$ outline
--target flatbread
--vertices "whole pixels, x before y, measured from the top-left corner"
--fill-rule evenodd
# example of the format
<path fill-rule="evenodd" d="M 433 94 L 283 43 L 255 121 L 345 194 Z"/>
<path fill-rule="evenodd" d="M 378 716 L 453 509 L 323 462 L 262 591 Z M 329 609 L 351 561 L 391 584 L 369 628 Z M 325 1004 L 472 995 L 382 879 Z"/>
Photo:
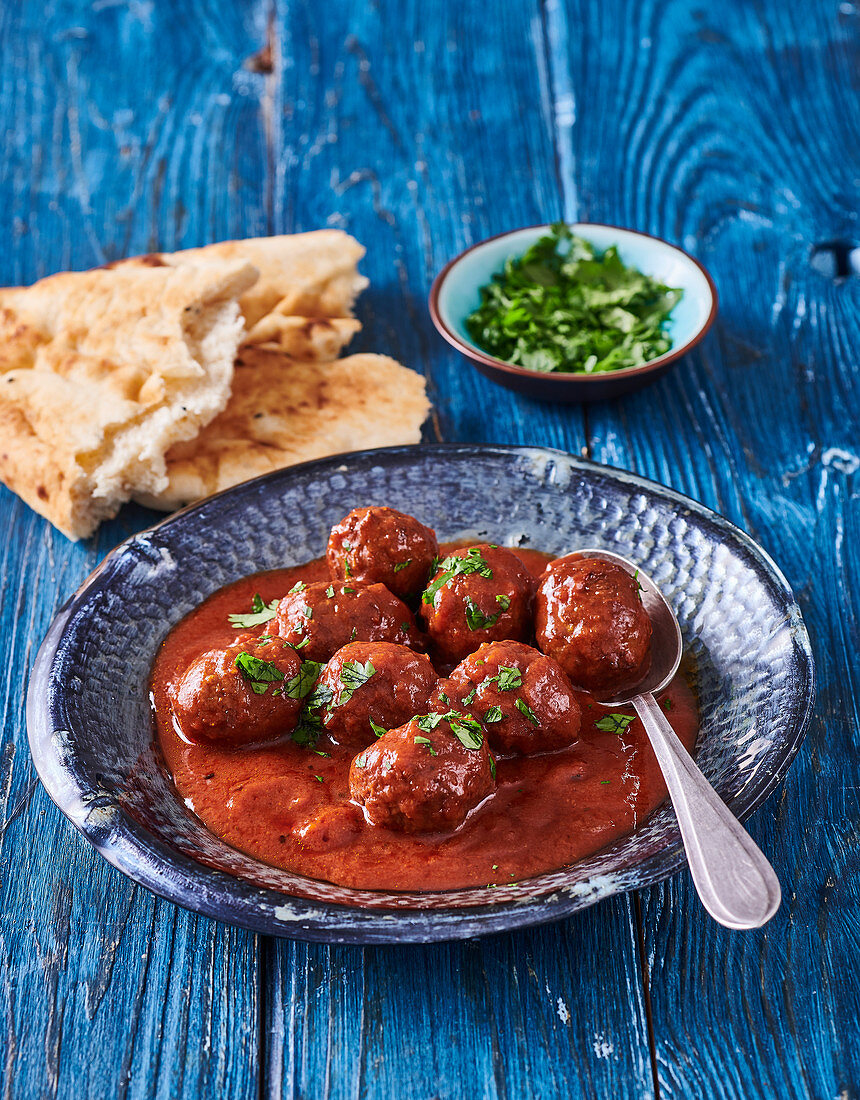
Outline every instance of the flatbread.
<path fill-rule="evenodd" d="M 191 438 L 226 405 L 243 321 L 235 298 L 247 292 L 257 278 L 257 270 L 244 259 L 213 259 L 179 266 L 119 265 L 114 268 L 51 276 L 29 287 L 0 289 L 0 479 L 71 539 L 87 536 L 136 492 L 162 492 L 167 484 L 165 453 L 174 442 Z"/>
<path fill-rule="evenodd" d="M 340 230 L 326 229 L 299 234 L 226 241 L 172 253 L 155 253 L 118 262 L 118 265 L 174 265 L 222 260 L 241 260 L 252 263 L 259 272 L 259 279 L 239 300 L 246 324 L 246 343 L 265 343 L 273 329 L 270 321 L 259 335 L 254 326 L 272 313 L 283 317 L 328 318 L 350 318 L 356 297 L 368 284 L 368 280 L 357 273 L 357 265 L 366 250 L 352 237 Z"/>
<path fill-rule="evenodd" d="M 308 460 L 357 449 L 420 442 L 422 424 L 430 410 L 423 377 L 386 356 L 361 353 L 330 362 L 295 361 L 276 351 L 246 346 L 236 360 L 230 404 L 195 439 L 173 446 L 167 456 L 168 488 L 158 493 L 135 493 L 135 500 L 152 507 L 170 510 L 253 477 Z"/>

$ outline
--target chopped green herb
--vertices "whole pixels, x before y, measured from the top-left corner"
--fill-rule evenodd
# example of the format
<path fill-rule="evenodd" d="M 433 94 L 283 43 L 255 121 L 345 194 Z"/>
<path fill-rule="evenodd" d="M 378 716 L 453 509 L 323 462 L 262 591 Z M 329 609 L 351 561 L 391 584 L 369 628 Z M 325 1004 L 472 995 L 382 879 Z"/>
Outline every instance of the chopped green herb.
<path fill-rule="evenodd" d="M 325 782 L 324 781 L 323 777 L 319 776 L 320 775 L 315 775 L 314 778 L 321 783 Z"/>
<path fill-rule="evenodd" d="M 500 617 L 501 612 L 488 616 L 476 605 L 470 596 L 467 596 L 465 602 L 466 608 L 465 612 L 467 624 L 472 631 L 491 627 L 497 623 Z"/>
<path fill-rule="evenodd" d="M 293 644 L 293 648 L 297 650 L 301 649 L 309 643 L 310 639 L 307 635 L 298 642 Z"/>
<path fill-rule="evenodd" d="M 481 305 L 465 321 L 470 336 L 482 349 L 507 362 L 538 372 L 597 373 L 639 366 L 669 351 L 673 343 L 666 329 L 668 318 L 684 292 L 670 288 L 622 262 L 614 245 L 599 253 L 591 243 L 573 234 L 565 223 L 557 223 L 519 258 L 508 259 L 503 269 L 481 291 Z"/>
<path fill-rule="evenodd" d="M 476 687 L 473 687 L 471 691 L 467 695 L 463 697 L 463 704 L 466 706 L 470 705 L 474 699 L 476 694 Z"/>
<path fill-rule="evenodd" d="M 321 717 L 313 711 L 311 704 L 312 697 L 306 699 L 300 715 L 298 724 L 292 735 L 292 740 L 303 747 L 312 748 L 323 730 Z"/>
<path fill-rule="evenodd" d="M 313 617 L 313 609 L 309 605 L 305 605 L 302 610 L 303 615 L 307 620 L 311 620 Z"/>
<path fill-rule="evenodd" d="M 530 722 L 536 726 L 540 724 L 536 714 L 535 713 L 524 700 L 518 698 L 515 702 L 515 706 Z"/>
<path fill-rule="evenodd" d="M 446 706 L 450 706 L 450 701 L 448 695 L 444 691 L 440 691 L 439 696 L 441 700 Z"/>
<path fill-rule="evenodd" d="M 250 614 L 228 614 L 228 621 L 236 628 L 250 628 L 267 622 L 275 617 L 280 600 L 276 599 L 267 604 L 263 600 L 259 594 L 254 594 L 252 601 L 252 609 Z"/>
<path fill-rule="evenodd" d="M 352 575 L 352 570 L 349 561 L 345 557 L 344 562 L 344 574 L 346 578 L 350 578 Z"/>
<path fill-rule="evenodd" d="M 308 587 L 304 582 L 298 581 L 289 591 L 290 594 L 303 592 Z"/>
<path fill-rule="evenodd" d="M 515 667 L 504 666 L 500 666 L 499 670 L 498 681 L 499 691 L 506 691 L 513 690 L 520 687 L 522 683 L 522 678 L 520 670 Z"/>
<path fill-rule="evenodd" d="M 338 697 L 336 705 L 341 706 L 352 698 L 353 692 L 363 685 L 373 676 L 376 670 L 369 659 L 365 664 L 357 661 L 348 661 L 344 662 L 339 678 L 343 687 Z"/>
<path fill-rule="evenodd" d="M 356 590 L 352 587 L 344 586 L 342 589 L 342 593 L 347 594 L 354 594 Z"/>
<path fill-rule="evenodd" d="M 491 775 L 494 780 L 496 779 L 496 763 L 495 759 L 491 753 L 489 756 L 489 760 Z"/>
<path fill-rule="evenodd" d="M 498 603 L 503 611 L 509 610 L 511 599 L 507 594 L 497 594 L 495 598 L 497 603 Z"/>
<path fill-rule="evenodd" d="M 493 724 L 502 720 L 503 712 L 499 706 L 491 706 L 487 712 L 484 721 L 488 724 Z"/>
<path fill-rule="evenodd" d="M 353 626 L 351 632 L 349 642 L 354 641 L 357 636 L 357 627 Z"/>
<path fill-rule="evenodd" d="M 473 750 L 479 750 L 483 743 L 483 734 L 480 724 L 475 720 L 451 711 L 443 717 L 448 721 L 452 732 L 466 749 Z"/>
<path fill-rule="evenodd" d="M 430 755 L 435 756 L 439 755 L 433 747 L 429 738 L 419 735 L 415 735 L 413 739 L 415 744 L 427 745 Z"/>
<path fill-rule="evenodd" d="M 492 569 L 483 557 L 479 548 L 473 547 L 468 550 L 465 556 L 451 555 L 438 564 L 437 569 L 443 570 L 434 579 L 422 594 L 422 602 L 432 605 L 439 590 L 450 582 L 457 575 L 468 575 L 476 573 L 487 579 L 491 579 L 493 575 Z"/>
<path fill-rule="evenodd" d="M 493 864 L 491 869 L 493 870 L 497 870 L 498 869 L 498 865 Z"/>
<path fill-rule="evenodd" d="M 426 715 L 416 718 L 416 725 L 425 732 L 429 732 L 435 729 L 439 724 L 443 716 L 436 712 L 432 712 Z"/>
<path fill-rule="evenodd" d="M 304 699 L 311 691 L 320 673 L 321 663 L 313 661 L 303 661 L 297 675 L 286 682 L 284 686 L 285 694 L 294 699 Z"/>
<path fill-rule="evenodd" d="M 326 590 L 326 594 L 327 598 L 332 599 L 335 595 L 335 590 L 333 585 L 330 585 Z"/>
<path fill-rule="evenodd" d="M 249 682 L 252 691 L 256 694 L 265 694 L 270 684 L 284 680 L 284 675 L 274 664 L 261 660 L 246 652 L 241 652 L 236 656 L 234 664 L 244 679 Z"/>
<path fill-rule="evenodd" d="M 606 732 L 621 733 L 635 720 L 635 716 L 618 713 L 613 713 L 598 720 L 595 724 L 596 728 Z"/>
<path fill-rule="evenodd" d="M 612 782 L 609 780 L 603 780 L 602 782 L 601 780 L 601 785 L 608 785 Z"/>
<path fill-rule="evenodd" d="M 354 762 L 357 767 L 364 768 L 366 767 L 367 759 L 366 753 L 363 753 L 355 757 Z"/>
<path fill-rule="evenodd" d="M 377 738 L 381 737 L 388 732 L 384 727 L 376 723 L 372 717 L 369 717 L 369 722 L 373 732 Z"/>
<path fill-rule="evenodd" d="M 662 700 L 662 704 L 664 708 L 667 712 L 672 710 L 672 699 L 668 697 Z"/>
<path fill-rule="evenodd" d="M 393 571 L 395 574 L 409 567 L 412 563 L 412 559 L 407 559 L 406 561 L 395 564 Z"/>

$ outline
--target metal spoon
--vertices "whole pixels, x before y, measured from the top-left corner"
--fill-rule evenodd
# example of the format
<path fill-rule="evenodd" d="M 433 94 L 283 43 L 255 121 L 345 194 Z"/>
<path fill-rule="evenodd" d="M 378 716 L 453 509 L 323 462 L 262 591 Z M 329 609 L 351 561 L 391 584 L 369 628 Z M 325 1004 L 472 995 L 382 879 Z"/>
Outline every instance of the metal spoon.
<path fill-rule="evenodd" d="M 653 626 L 651 667 L 641 681 L 612 696 L 597 701 L 604 705 L 632 705 L 644 725 L 662 772 L 676 813 L 693 881 L 704 907 L 716 921 L 732 929 L 753 929 L 766 923 L 781 905 L 780 881 L 764 855 L 700 771 L 669 724 L 653 695 L 667 687 L 680 666 L 683 644 L 677 619 L 655 583 L 631 562 L 615 553 L 596 549 L 576 550 L 575 557 L 602 559 L 619 565 L 638 580 L 642 602 L 650 617 Z"/>

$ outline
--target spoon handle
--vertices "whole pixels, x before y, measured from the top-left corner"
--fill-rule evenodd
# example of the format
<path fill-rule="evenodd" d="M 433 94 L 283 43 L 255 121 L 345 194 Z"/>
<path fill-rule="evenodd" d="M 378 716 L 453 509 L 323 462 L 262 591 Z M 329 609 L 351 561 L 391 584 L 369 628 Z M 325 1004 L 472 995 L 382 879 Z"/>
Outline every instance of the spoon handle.
<path fill-rule="evenodd" d="M 716 921 L 732 929 L 758 928 L 771 918 L 780 905 L 781 893 L 779 882 L 769 862 L 743 827 L 729 810 L 699 769 L 670 726 L 652 694 L 634 697 L 632 703 L 646 730 L 663 773 L 679 824 L 693 880 L 703 905 Z"/>

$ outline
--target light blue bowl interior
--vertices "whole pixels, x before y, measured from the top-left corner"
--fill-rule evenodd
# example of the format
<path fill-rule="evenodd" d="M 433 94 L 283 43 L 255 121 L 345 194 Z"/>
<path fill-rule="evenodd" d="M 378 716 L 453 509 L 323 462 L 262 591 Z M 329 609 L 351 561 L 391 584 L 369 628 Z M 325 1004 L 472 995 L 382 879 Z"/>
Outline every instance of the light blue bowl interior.
<path fill-rule="evenodd" d="M 681 288 L 685 293 L 669 317 L 668 330 L 674 349 L 684 346 L 697 337 L 706 324 L 714 303 L 712 290 L 703 272 L 684 252 L 658 239 L 627 230 L 602 225 L 574 224 L 570 229 L 602 251 L 615 244 L 622 260 L 671 287 Z M 549 225 L 518 230 L 479 245 L 466 253 L 451 266 L 440 287 L 437 303 L 438 313 L 445 326 L 463 342 L 480 351 L 465 328 L 466 317 L 480 305 L 480 289 L 491 281 L 493 275 L 501 271 L 509 258 L 520 256 L 540 237 L 549 232 Z"/>

